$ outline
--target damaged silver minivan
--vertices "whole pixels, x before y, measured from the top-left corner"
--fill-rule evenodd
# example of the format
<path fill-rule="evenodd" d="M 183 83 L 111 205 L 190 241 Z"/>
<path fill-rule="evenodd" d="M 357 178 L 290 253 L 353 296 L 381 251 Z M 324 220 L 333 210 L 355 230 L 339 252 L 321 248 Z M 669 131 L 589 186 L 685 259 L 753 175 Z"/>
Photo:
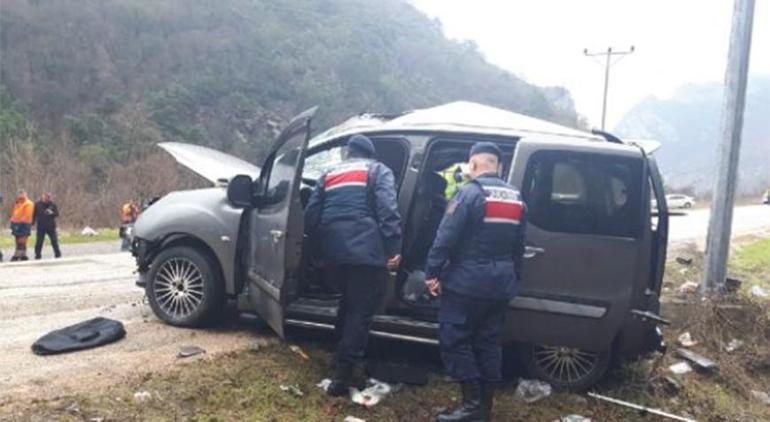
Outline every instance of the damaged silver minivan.
<path fill-rule="evenodd" d="M 526 258 L 518 295 L 509 303 L 505 340 L 517 349 L 531 374 L 561 389 L 578 390 L 590 387 L 605 374 L 613 357 L 632 358 L 664 347 L 657 325 L 667 322 L 658 315 L 667 241 L 668 215 L 661 177 L 654 160 L 641 146 L 625 143 L 609 134 L 584 132 L 502 110 L 466 101 L 394 115 L 362 114 L 311 138 L 310 127 L 315 108 L 295 117 L 281 133 L 261 167 L 204 147 L 177 143 L 160 144 L 179 161 L 216 185 L 206 189 L 171 192 L 147 209 L 136 222 L 132 245 L 140 279 L 155 315 L 170 324 L 189 327 L 207 324 L 233 298 L 241 312 L 258 314 L 282 337 L 287 326 L 333 330 L 339 296 L 322 262 L 309 253 L 303 234 L 303 207 L 315 182 L 326 166 L 341 160 L 344 143 L 351 134 L 364 133 L 376 144 L 377 158 L 395 173 L 404 228 L 404 258 L 401 268 L 390 276 L 387 292 L 371 330 L 374 336 L 433 344 L 437 344 L 437 302 L 424 292 L 422 267 L 444 210 L 446 181 L 438 172 L 466 159 L 472 143 L 482 140 L 498 143 L 504 154 L 504 177 L 521 190 L 529 211 Z M 654 214 L 650 203 L 658 201 Z"/>

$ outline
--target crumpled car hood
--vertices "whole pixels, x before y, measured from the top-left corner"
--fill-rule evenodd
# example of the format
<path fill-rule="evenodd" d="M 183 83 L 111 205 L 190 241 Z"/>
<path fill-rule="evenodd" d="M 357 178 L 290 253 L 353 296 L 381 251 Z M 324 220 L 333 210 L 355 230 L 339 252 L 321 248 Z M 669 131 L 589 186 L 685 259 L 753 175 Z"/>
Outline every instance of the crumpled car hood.
<path fill-rule="evenodd" d="M 215 184 L 221 179 L 230 180 L 234 175 L 245 174 L 255 179 L 260 175 L 260 168 L 239 158 L 203 146 L 176 142 L 164 142 L 157 145 L 172 155 L 176 161 Z"/>

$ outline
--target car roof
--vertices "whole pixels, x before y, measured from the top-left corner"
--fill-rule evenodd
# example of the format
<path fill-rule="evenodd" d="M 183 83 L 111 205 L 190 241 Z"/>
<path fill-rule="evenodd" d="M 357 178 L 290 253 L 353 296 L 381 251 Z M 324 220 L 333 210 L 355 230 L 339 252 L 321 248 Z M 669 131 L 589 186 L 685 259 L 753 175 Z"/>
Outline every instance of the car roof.
<path fill-rule="evenodd" d="M 309 143 L 312 148 L 338 138 L 358 133 L 367 134 L 402 132 L 433 132 L 456 133 L 473 133 L 520 138 L 533 135 L 548 135 L 594 141 L 606 141 L 602 138 L 585 131 L 560 125 L 502 109 L 466 101 L 457 101 L 434 107 L 410 111 L 397 115 L 361 114 L 350 119 L 315 136 Z"/>

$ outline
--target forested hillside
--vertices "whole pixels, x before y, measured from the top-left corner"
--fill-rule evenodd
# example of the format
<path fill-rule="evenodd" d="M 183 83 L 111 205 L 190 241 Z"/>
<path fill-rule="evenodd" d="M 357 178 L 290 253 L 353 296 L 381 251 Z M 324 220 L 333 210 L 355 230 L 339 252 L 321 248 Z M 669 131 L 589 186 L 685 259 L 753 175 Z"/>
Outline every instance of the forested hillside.
<path fill-rule="evenodd" d="M 715 82 L 682 87 L 669 99 L 648 98 L 638 104 L 627 114 L 616 128 L 618 134 L 625 137 L 653 139 L 662 142 L 662 147 L 656 154 L 667 183 L 672 190 L 682 190 L 697 194 L 707 194 L 712 189 L 719 132 L 722 101 L 722 84 Z M 756 77 L 750 79 L 748 85 L 740 163 L 739 191 L 745 195 L 754 195 L 758 200 L 759 194 L 770 186 L 770 166 L 767 161 L 770 156 L 770 77 Z"/>
<path fill-rule="evenodd" d="M 3 155 L 0 186 L 6 194 L 21 185 L 37 194 L 44 190 L 53 190 L 74 224 L 105 224 L 116 212 L 117 203 L 129 196 L 164 192 L 180 182 L 173 165 L 151 145 L 170 140 L 205 144 L 255 161 L 281 124 L 296 112 L 313 105 L 321 105 L 317 129 L 363 111 L 393 112 L 463 99 L 480 102 L 573 126 L 578 122 L 569 93 L 561 88 L 538 88 L 486 62 L 473 44 L 446 40 L 439 25 L 400 0 L 197 0 L 3 0 L 0 4 L 0 145 Z"/>

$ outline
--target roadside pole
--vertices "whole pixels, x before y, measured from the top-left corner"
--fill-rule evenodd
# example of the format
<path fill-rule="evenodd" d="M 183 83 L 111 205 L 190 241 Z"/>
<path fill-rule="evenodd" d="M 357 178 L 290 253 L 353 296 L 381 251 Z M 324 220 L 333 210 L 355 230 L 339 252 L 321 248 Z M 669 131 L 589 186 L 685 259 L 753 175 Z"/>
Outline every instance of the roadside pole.
<path fill-rule="evenodd" d="M 721 137 L 717 152 L 717 172 L 715 177 L 706 247 L 706 259 L 701 288 L 703 294 L 722 287 L 725 282 L 730 243 L 734 202 L 737 178 L 748 72 L 755 0 L 734 0 L 734 7 L 724 87 L 721 123 Z"/>
<path fill-rule="evenodd" d="M 624 56 L 634 52 L 634 46 L 631 46 L 629 51 L 615 51 L 609 46 L 606 51 L 595 52 L 591 52 L 587 49 L 584 49 L 584 55 L 591 57 L 598 56 L 606 56 L 604 66 L 605 66 L 604 85 L 601 124 L 601 130 L 605 131 L 605 125 L 607 105 L 608 92 L 610 68 L 614 63 L 611 62 L 613 56 Z"/>

